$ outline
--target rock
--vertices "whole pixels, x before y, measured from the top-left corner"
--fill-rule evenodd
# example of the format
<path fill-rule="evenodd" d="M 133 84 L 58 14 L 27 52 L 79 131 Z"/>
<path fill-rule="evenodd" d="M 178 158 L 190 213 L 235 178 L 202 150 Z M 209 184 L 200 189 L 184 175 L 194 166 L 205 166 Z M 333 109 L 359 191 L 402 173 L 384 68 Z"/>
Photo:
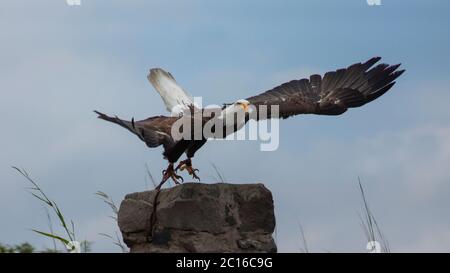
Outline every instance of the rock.
<path fill-rule="evenodd" d="M 275 226 L 275 222 L 273 201 L 271 192 L 261 184 L 231 184 L 221 183 L 215 184 L 185 183 L 169 189 L 162 189 L 159 193 L 155 191 L 150 191 L 128 194 L 121 203 L 118 216 L 118 223 L 125 242 L 132 252 L 276 252 L 276 246 L 272 237 Z"/>

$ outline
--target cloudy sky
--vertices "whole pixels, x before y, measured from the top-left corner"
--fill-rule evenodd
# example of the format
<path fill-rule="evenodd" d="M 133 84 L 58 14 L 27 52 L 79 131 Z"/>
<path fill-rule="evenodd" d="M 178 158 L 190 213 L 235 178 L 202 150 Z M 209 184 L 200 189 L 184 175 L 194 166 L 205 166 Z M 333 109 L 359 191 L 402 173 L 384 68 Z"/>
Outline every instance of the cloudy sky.
<path fill-rule="evenodd" d="M 390 244 L 392 251 L 450 251 L 450 167 L 450 78 L 449 1 L 416 1 L 382 0 L 382 6 L 368 6 L 365 0 L 339 1 L 193 1 L 141 1 L 81 0 L 81 7 L 68 6 L 64 0 L 3 0 L 0 5 L 0 121 L 2 125 L 0 140 L 0 242 L 12 244 L 28 241 L 40 248 L 52 246 L 50 241 L 31 232 L 31 228 L 47 230 L 46 214 L 40 203 L 26 192 L 26 182 L 12 169 L 12 165 L 23 167 L 60 206 L 66 216 L 74 221 L 79 238 L 94 241 L 93 251 L 119 251 L 110 241 L 98 233 L 113 233 L 116 228 L 107 208 L 93 193 L 99 190 L 109 193 L 118 203 L 127 193 L 146 190 L 145 163 L 156 177 L 167 164 L 161 157 L 161 149 L 150 150 L 127 131 L 98 120 L 91 111 L 96 109 L 128 118 L 142 118 L 165 113 L 163 102 L 145 78 L 150 67 L 162 67 L 172 72 L 182 86 L 208 104 L 228 102 L 264 91 L 286 81 L 336 69 L 377 56 L 389 63 L 401 62 L 407 71 L 390 92 L 371 104 L 349 111 L 340 117 L 302 116 L 281 121 L 280 147 L 275 152 L 260 152 L 258 141 L 211 142 L 198 152 L 194 161 L 205 183 L 214 183 L 212 162 L 220 168 L 230 183 L 262 182 L 273 192 L 277 219 L 276 238 L 280 252 L 299 252 L 301 247 L 299 223 L 303 228 L 311 251 L 365 251 L 366 240 L 358 218 L 361 202 L 357 184 L 358 175 L 362 180 L 373 211 Z"/>

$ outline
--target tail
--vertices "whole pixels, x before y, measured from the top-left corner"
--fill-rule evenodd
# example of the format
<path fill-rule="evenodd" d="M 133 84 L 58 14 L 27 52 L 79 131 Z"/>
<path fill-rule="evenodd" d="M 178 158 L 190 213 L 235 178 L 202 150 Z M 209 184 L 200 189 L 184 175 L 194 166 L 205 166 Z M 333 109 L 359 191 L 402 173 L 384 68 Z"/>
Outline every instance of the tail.
<path fill-rule="evenodd" d="M 126 121 L 119 118 L 117 116 L 111 117 L 103 113 L 94 110 L 95 113 L 98 114 L 98 118 L 117 124 L 124 128 L 125 128 L 134 134 L 135 134 L 140 138 L 142 139 L 142 137 L 136 129 L 133 118 L 131 121 Z"/>

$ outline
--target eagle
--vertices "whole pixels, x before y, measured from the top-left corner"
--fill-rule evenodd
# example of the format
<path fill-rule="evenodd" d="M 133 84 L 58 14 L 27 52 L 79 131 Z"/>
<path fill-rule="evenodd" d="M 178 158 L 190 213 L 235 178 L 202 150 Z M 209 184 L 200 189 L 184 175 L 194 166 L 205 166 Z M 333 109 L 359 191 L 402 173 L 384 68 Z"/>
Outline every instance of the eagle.
<path fill-rule="evenodd" d="M 199 137 L 174 136 L 172 127 L 183 119 L 193 122 L 198 122 L 203 128 L 208 122 L 215 121 L 212 132 L 221 132 L 223 137 L 240 129 L 251 119 L 258 121 L 264 119 L 279 118 L 284 119 L 301 114 L 310 114 L 334 116 L 342 114 L 350 108 L 359 107 L 376 99 L 384 94 L 394 86 L 396 79 L 406 70 L 399 70 L 400 64 L 392 65 L 381 63 L 377 64 L 382 58 L 374 57 L 365 62 L 352 64 L 346 68 L 328 72 L 323 75 L 315 74 L 307 78 L 292 80 L 260 94 L 244 99 L 240 99 L 232 103 L 226 103 L 222 106 L 211 109 L 197 107 L 191 95 L 178 85 L 174 77 L 169 73 L 160 68 L 151 69 L 147 78 L 160 95 L 171 116 L 163 115 L 155 116 L 135 122 L 134 118 L 129 121 L 121 119 L 116 116 L 109 116 L 98 111 L 94 111 L 100 119 L 114 123 L 128 130 L 139 138 L 151 149 L 163 145 L 163 156 L 169 163 L 167 168 L 162 173 L 162 180 L 157 187 L 158 191 L 167 180 L 172 179 L 177 185 L 184 180 L 177 172 L 186 170 L 194 179 L 200 180 L 197 174 L 198 170 L 193 167 L 192 162 L 195 153 L 206 143 L 210 136 L 203 134 Z M 184 152 L 187 159 L 178 161 Z"/>

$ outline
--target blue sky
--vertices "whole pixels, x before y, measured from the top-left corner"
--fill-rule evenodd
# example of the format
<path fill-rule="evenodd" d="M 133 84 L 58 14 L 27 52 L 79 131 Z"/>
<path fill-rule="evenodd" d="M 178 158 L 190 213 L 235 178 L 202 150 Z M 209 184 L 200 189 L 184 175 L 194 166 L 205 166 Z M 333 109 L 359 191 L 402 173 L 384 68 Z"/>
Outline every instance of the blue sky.
<path fill-rule="evenodd" d="M 109 193 L 118 203 L 126 193 L 145 190 L 145 162 L 156 175 L 165 167 L 160 149 L 150 150 L 126 131 L 97 120 L 91 110 L 97 109 L 127 118 L 142 118 L 165 113 L 164 104 L 145 78 L 150 67 L 162 67 L 171 72 L 183 87 L 209 104 L 227 102 L 259 93 L 286 81 L 336 69 L 377 56 L 389 63 L 401 62 L 407 71 L 391 91 L 376 101 L 338 117 L 300 116 L 280 122 L 280 148 L 274 152 L 261 152 L 256 141 L 210 142 L 196 155 L 195 162 L 205 183 L 214 183 L 212 162 L 219 166 L 230 183 L 262 182 L 273 192 L 277 217 L 277 241 L 280 252 L 300 252 L 300 222 L 303 226 L 311 251 L 365 251 L 365 239 L 357 214 L 361 206 L 356 177 L 361 177 L 373 210 L 394 251 L 450 251 L 450 220 L 446 216 L 450 207 L 450 116 L 449 103 L 450 47 L 450 3 L 446 1 L 416 1 L 382 0 L 382 6 L 368 6 L 365 0 L 342 1 L 137 1 L 81 0 L 82 6 L 70 7 L 62 0 L 34 1 L 10 0 L 0 3 L 0 93 L 0 121 L 3 126 L 0 138 L 0 242 L 11 244 L 28 241 L 40 247 L 51 246 L 51 242 L 32 233 L 30 228 L 47 229 L 45 210 L 25 192 L 26 182 L 9 167 L 15 165 L 25 168 L 59 204 L 67 216 L 75 222 L 79 237 L 94 241 L 94 251 L 118 251 L 112 243 L 97 234 L 114 232 L 115 225 L 108 217 L 109 209 L 92 194 L 98 190 Z"/>

